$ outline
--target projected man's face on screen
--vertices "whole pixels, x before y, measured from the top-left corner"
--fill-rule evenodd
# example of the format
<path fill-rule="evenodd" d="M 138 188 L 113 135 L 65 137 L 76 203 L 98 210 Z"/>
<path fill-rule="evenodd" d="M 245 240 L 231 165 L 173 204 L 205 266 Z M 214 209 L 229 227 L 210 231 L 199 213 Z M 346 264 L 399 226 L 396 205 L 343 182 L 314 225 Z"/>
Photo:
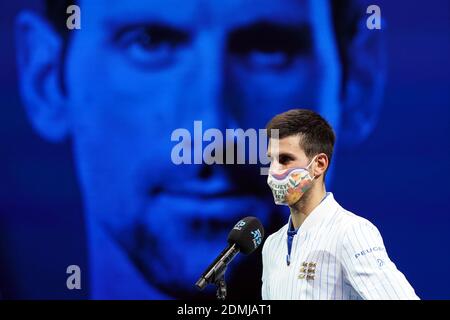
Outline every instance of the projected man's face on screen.
<path fill-rule="evenodd" d="M 342 98 L 346 91 L 342 66 L 333 25 L 331 8 L 327 1 L 273 0 L 236 0 L 224 1 L 180 0 L 149 1 L 137 0 L 121 1 L 80 1 L 82 29 L 70 33 L 66 51 L 62 54 L 62 38 L 37 16 L 23 14 L 18 20 L 18 41 L 22 96 L 35 128 L 44 136 L 52 140 L 59 140 L 67 136 L 72 140 L 80 184 L 84 199 L 94 277 L 101 277 L 102 258 L 114 270 L 115 256 L 104 243 L 109 242 L 142 276 L 146 283 L 169 295 L 195 290 L 193 285 L 203 270 L 223 248 L 228 231 L 239 218 L 250 215 L 258 216 L 266 225 L 274 206 L 263 176 L 259 176 L 259 166 L 217 165 L 174 165 L 171 159 L 171 133 L 179 127 L 193 132 L 193 121 L 201 120 L 203 128 L 244 128 L 263 128 L 272 116 L 293 107 L 313 108 L 325 116 L 337 131 L 347 122 L 356 136 L 365 134 L 364 129 L 356 129 L 353 118 L 369 112 L 365 124 L 370 127 L 372 112 L 353 110 L 351 104 L 344 106 Z M 353 78 L 350 70 L 346 79 L 353 79 L 351 89 L 361 94 L 377 84 Z M 371 80 L 372 70 L 368 70 L 364 78 Z M 369 95 L 367 105 L 373 100 Z M 353 115 L 344 112 L 349 109 Z"/>

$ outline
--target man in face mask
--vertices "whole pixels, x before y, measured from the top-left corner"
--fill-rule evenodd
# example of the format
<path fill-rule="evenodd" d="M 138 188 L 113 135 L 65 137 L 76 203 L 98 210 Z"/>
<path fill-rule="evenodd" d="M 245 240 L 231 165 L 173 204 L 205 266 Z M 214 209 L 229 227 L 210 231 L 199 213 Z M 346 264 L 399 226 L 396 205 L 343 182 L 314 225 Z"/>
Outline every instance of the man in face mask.
<path fill-rule="evenodd" d="M 318 114 L 310 110 L 294 109 L 275 116 L 267 126 L 270 139 L 268 149 L 268 155 L 271 161 L 267 183 L 272 190 L 275 204 L 289 206 L 290 214 L 288 223 L 266 240 L 262 253 L 263 258 L 262 295 L 263 299 L 419 299 L 405 277 L 389 258 L 379 231 L 371 222 L 344 209 L 335 200 L 332 193 L 326 191 L 324 178 L 330 163 L 335 141 L 335 135 L 330 125 Z"/>

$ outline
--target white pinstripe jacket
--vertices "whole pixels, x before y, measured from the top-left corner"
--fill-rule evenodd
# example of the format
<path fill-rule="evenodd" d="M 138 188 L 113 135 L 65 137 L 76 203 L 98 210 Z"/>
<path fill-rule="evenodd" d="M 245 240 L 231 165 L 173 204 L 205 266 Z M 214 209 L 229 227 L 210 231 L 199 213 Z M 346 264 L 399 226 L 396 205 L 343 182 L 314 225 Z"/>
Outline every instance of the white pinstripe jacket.
<path fill-rule="evenodd" d="M 405 277 L 396 267 L 389 257 L 384 246 L 383 240 L 378 230 L 371 222 L 344 209 L 337 203 L 331 193 L 327 193 L 326 198 L 313 210 L 300 227 L 293 240 L 291 254 L 291 262 L 288 267 L 286 260 L 287 250 L 287 232 L 289 223 L 267 238 L 262 251 L 263 268 L 262 285 L 262 299 L 419 299 Z"/>

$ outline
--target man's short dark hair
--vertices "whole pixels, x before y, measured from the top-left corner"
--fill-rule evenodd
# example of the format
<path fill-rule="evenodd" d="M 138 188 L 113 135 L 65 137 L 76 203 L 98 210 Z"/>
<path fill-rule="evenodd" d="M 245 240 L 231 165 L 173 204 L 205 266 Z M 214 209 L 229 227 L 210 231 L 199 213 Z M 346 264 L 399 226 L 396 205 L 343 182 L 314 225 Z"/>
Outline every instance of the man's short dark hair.
<path fill-rule="evenodd" d="M 278 133 L 279 139 L 297 135 L 300 137 L 300 147 L 304 150 L 305 154 L 310 160 L 316 155 L 320 153 L 324 153 L 327 155 L 329 162 L 331 162 L 335 141 L 335 134 L 329 123 L 321 116 L 317 113 L 313 111 L 305 109 L 293 109 L 277 115 L 269 121 L 266 127 L 268 131 L 268 136 L 271 137 L 271 129 L 278 129 Z"/>

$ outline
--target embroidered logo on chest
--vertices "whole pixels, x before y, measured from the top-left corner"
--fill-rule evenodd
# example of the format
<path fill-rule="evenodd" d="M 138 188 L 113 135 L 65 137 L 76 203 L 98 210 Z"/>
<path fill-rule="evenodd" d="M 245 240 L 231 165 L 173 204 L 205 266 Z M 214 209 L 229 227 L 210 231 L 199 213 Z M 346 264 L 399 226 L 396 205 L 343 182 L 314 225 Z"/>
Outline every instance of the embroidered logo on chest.
<path fill-rule="evenodd" d="M 298 279 L 314 280 L 315 278 L 316 263 L 312 262 L 303 262 L 301 268 L 300 267 L 300 272 L 298 276 Z"/>

